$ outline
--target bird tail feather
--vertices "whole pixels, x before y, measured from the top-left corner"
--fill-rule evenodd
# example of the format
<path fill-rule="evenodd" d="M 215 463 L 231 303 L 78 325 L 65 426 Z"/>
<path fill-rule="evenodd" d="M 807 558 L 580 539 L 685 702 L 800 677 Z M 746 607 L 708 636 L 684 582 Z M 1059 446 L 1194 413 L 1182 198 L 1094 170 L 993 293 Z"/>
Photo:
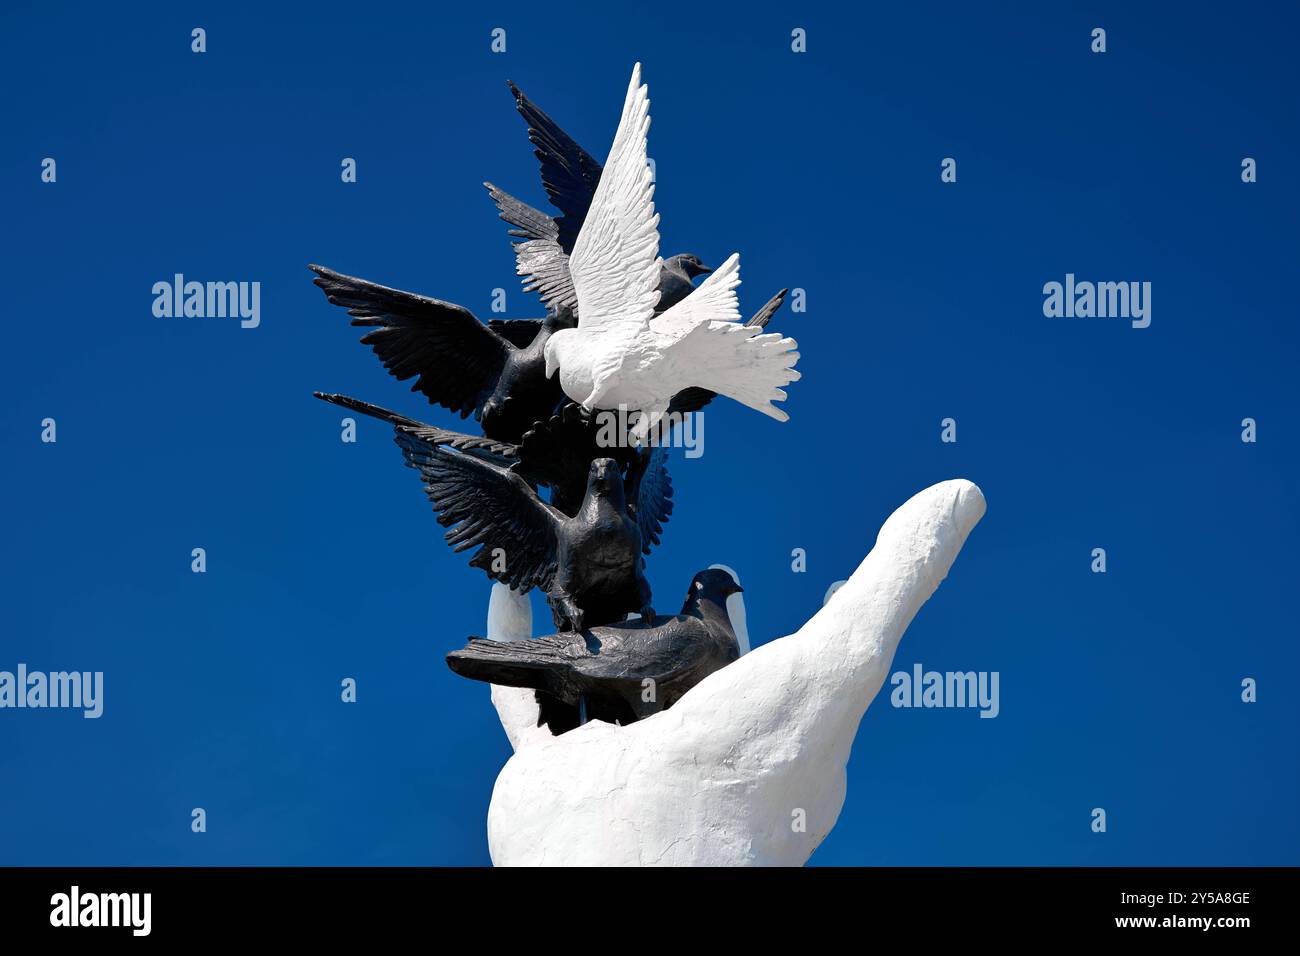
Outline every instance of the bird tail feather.
<path fill-rule="evenodd" d="M 789 414 L 772 403 L 788 398 L 782 387 L 802 377 L 794 367 L 800 358 L 795 340 L 776 333 L 763 333 L 759 327 L 727 323 L 697 326 L 688 338 L 696 339 L 697 352 L 692 345 L 685 345 L 683 351 L 692 350 L 699 358 L 702 380 L 694 384 L 730 398 L 779 421 L 788 421 Z"/>
<path fill-rule="evenodd" d="M 505 686 L 550 690 L 555 669 L 566 665 L 572 660 L 568 652 L 569 642 L 553 638 L 508 642 L 495 641 L 481 638 L 471 638 L 466 647 L 448 654 L 446 660 L 451 670 L 461 676 Z"/>

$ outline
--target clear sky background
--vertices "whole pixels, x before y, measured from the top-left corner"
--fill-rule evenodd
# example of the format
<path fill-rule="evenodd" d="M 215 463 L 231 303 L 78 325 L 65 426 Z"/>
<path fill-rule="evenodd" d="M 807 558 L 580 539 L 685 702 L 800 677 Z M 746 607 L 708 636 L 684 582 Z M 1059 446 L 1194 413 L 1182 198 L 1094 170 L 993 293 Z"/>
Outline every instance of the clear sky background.
<path fill-rule="evenodd" d="M 546 196 L 505 80 L 512 79 L 600 159 L 608 151 L 634 60 L 650 85 L 663 252 L 694 250 L 712 265 L 740 251 L 746 314 L 783 285 L 806 290 L 807 312 L 778 317 L 803 354 L 784 425 L 723 400 L 708 408 L 703 458 L 672 457 L 677 507 L 647 571 L 661 609 L 675 608 L 694 570 L 722 561 L 741 572 L 755 644 L 795 631 L 870 549 L 882 519 L 920 488 L 956 476 L 978 482 L 989 508 L 943 585 L 903 638 L 893 669 L 999 671 L 1001 712 L 892 709 L 885 689 L 865 717 L 850 760 L 847 805 L 814 864 L 1300 864 L 1297 572 L 1297 15 L 1292 5 L 1130 4 L 595 5 L 158 3 L 123 5 L 6 3 L 0 16 L 0 83 L 6 91 L 0 165 L 6 296 L 0 415 L 0 669 L 104 671 L 105 713 L 0 710 L 0 864 L 488 864 L 485 818 L 493 782 L 510 751 L 484 686 L 453 676 L 441 658 L 483 628 L 489 581 L 450 551 L 387 426 L 363 421 L 356 445 L 339 441 L 341 412 L 311 398 L 312 389 L 346 392 L 446 426 L 459 421 L 390 378 L 309 280 L 308 261 L 462 304 L 488 318 L 493 288 L 507 289 L 508 317 L 542 314 L 518 287 L 506 233 L 480 183 L 486 178 L 542 207 Z M 153 317 L 151 286 L 180 272 L 190 279 L 261 282 L 261 324 Z M 1151 281 L 1153 322 L 1044 318 L 1042 286 L 1069 273 L 1095 281 Z M 340 182 L 342 157 L 358 159 L 358 183 Z M 208 573 L 190 573 L 193 547 L 207 549 Z M 340 702 L 342 678 L 358 680 L 358 703 Z M 942 158 L 958 160 L 958 182 L 940 183 Z M 194 26 L 207 29 L 208 53 L 189 51 Z M 1240 701 L 1242 678 L 1258 680 L 1258 703 Z M 191 808 L 206 808 L 208 832 L 191 833 Z M 492 28 L 507 29 L 507 53 L 489 51 Z M 1242 418 L 1258 420 L 1258 443 L 1241 442 Z M 792 28 L 807 29 L 807 54 L 790 51 Z M 57 159 L 57 183 L 40 182 L 42 158 Z M 943 418 L 957 419 L 958 442 L 940 443 Z M 1089 52 L 1095 26 L 1107 29 L 1107 53 Z M 39 440 L 44 417 L 57 419 L 57 444 Z M 1108 811 L 1107 833 L 1090 831 L 1092 808 Z M 1090 572 L 1095 547 L 1107 549 L 1108 573 Z M 1240 181 L 1246 156 L 1258 160 L 1258 183 Z M 791 549 L 806 549 L 807 572 L 791 572 Z"/>

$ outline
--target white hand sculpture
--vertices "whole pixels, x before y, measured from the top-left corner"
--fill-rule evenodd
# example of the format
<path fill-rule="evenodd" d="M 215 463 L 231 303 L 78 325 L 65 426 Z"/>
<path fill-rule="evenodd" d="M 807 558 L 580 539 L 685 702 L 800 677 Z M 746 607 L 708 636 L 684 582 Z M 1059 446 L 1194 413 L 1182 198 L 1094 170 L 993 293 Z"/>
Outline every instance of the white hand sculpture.
<path fill-rule="evenodd" d="M 530 691 L 493 687 L 493 698 L 516 751 L 498 777 L 488 815 L 489 848 L 495 865 L 802 865 L 833 827 L 846 797 L 846 763 L 861 718 L 887 676 L 898 643 L 917 610 L 935 590 L 986 507 L 980 490 L 968 480 L 952 480 L 930 487 L 905 503 L 882 526 L 874 549 L 828 603 L 794 635 L 765 644 L 702 681 L 670 709 L 625 727 L 593 721 L 558 737 L 538 727 Z M 525 601 L 506 590 L 499 600 Z"/>

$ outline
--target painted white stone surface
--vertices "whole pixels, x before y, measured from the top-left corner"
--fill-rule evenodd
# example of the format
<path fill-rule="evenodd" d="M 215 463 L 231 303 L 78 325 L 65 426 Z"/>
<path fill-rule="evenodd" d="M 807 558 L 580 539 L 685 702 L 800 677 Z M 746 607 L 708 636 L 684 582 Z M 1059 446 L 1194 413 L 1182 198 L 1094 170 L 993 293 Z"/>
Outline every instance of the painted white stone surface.
<path fill-rule="evenodd" d="M 860 720 L 886 678 L 900 638 L 917 611 L 939 585 L 986 506 L 980 490 L 968 480 L 952 480 L 927 488 L 900 507 L 885 523 L 870 554 L 830 601 L 794 635 L 763 645 L 701 682 L 670 710 L 624 728 L 594 721 L 559 737 L 544 732 L 511 734 L 518 748 L 498 777 L 488 815 L 489 846 L 496 865 L 802 865 L 834 826 L 846 796 L 846 763 Z M 516 717 L 501 711 L 508 734 Z M 793 824 L 801 812 L 807 824 L 803 833 Z"/>
<path fill-rule="evenodd" d="M 534 691 L 530 689 L 491 685 L 491 698 L 512 747 L 516 750 L 539 738 L 549 738 L 553 736 L 547 728 L 537 726 L 539 710 Z M 500 642 L 532 639 L 532 612 L 528 595 L 519 593 L 499 582 L 494 582 L 490 594 L 486 637 Z"/>

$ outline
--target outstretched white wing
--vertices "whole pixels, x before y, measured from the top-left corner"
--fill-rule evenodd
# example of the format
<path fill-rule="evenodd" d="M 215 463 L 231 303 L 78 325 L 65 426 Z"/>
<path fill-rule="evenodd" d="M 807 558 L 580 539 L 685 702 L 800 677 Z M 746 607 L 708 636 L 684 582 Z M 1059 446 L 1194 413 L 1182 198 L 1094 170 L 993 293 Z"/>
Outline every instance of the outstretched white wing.
<path fill-rule="evenodd" d="M 568 263 L 577 297 L 580 329 L 614 328 L 629 339 L 647 326 L 657 303 L 659 275 L 657 216 L 653 204 L 653 185 L 646 157 L 647 133 L 650 121 L 647 87 L 641 84 L 641 67 L 638 62 L 633 70 L 620 123 L 607 161 Z"/>
<path fill-rule="evenodd" d="M 662 335 L 679 338 L 687 334 L 696 326 L 704 322 L 721 321 L 738 322 L 740 318 L 739 303 L 734 290 L 741 282 L 739 274 L 739 255 L 734 253 L 685 298 L 652 320 L 650 324 L 651 330 Z"/>

